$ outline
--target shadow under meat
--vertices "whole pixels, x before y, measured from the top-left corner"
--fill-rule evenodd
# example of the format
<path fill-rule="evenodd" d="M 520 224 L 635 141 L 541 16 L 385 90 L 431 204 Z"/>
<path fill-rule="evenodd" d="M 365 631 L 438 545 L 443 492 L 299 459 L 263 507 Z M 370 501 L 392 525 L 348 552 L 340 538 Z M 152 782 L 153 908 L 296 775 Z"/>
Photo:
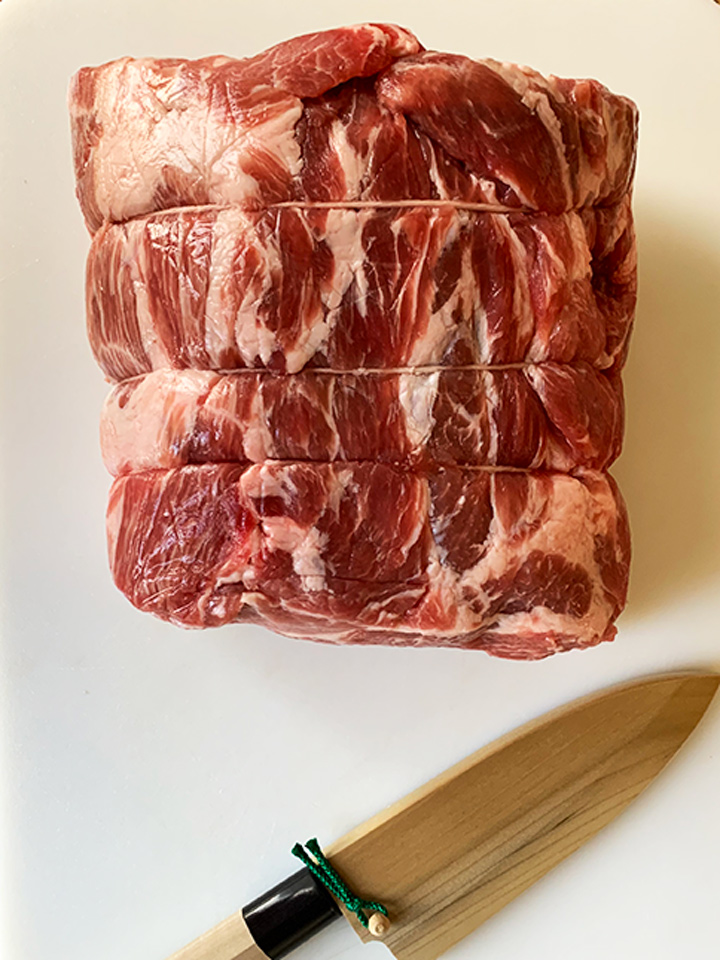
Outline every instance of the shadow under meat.
<path fill-rule="evenodd" d="M 641 204 L 636 212 L 639 253 L 639 303 L 625 378 L 627 429 L 623 454 L 613 470 L 628 505 L 633 538 L 633 550 L 628 617 L 656 610 L 677 595 L 688 591 L 720 568 L 720 239 L 713 245 L 711 229 L 692 231 L 691 218 L 674 220 Z"/>

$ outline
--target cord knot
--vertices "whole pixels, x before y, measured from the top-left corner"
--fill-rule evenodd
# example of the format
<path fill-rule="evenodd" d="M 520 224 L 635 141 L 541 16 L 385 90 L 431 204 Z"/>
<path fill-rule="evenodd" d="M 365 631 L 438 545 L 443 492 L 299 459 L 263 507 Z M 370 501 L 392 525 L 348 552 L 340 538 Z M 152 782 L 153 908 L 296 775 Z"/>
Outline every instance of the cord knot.
<path fill-rule="evenodd" d="M 292 848 L 292 854 L 303 862 L 307 869 L 328 889 L 331 894 L 356 916 L 361 925 L 377 936 L 384 934 L 389 927 L 387 921 L 370 923 L 376 914 L 380 914 L 383 918 L 388 918 L 388 912 L 384 905 L 378 902 L 361 898 L 352 892 L 322 852 L 316 838 L 307 841 L 305 847 L 299 843 Z"/>

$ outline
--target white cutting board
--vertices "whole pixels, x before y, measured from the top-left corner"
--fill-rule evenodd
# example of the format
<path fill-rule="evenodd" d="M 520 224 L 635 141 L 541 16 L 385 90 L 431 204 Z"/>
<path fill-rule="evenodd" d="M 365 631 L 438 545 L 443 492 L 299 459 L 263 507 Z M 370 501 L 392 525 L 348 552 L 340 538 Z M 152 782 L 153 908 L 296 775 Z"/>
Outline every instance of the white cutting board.
<path fill-rule="evenodd" d="M 277 0 L 1 0 L 0 19 L 0 307 L 2 311 L 3 501 L 2 571 L 3 929 L 0 954 L 9 960 L 158 960 L 294 869 L 289 850 L 296 840 L 331 839 L 493 737 L 560 703 L 619 680 L 675 667 L 720 667 L 720 6 L 711 0 L 418 0 L 282 3 Z M 631 599 L 615 644 L 534 664 L 501 662 L 473 652 L 333 648 L 289 641 L 250 626 L 187 634 L 135 612 L 111 584 L 105 560 L 103 516 L 108 480 L 100 462 L 96 425 L 105 387 L 84 339 L 83 264 L 88 242 L 73 194 L 65 94 L 68 78 L 77 68 L 127 54 L 167 56 L 247 55 L 294 34 L 367 19 L 392 20 L 411 26 L 428 47 L 524 62 L 559 75 L 596 77 L 639 102 L 642 120 L 636 199 L 642 295 L 627 376 L 627 449 L 615 470 L 630 506 L 635 548 Z M 667 960 L 717 956 L 720 885 L 720 703 L 678 760 L 621 820 L 450 954 L 453 960 L 487 957 L 493 960 Z M 364 948 L 340 925 L 304 948 L 298 960 L 352 960 L 384 954 L 381 945 Z"/>

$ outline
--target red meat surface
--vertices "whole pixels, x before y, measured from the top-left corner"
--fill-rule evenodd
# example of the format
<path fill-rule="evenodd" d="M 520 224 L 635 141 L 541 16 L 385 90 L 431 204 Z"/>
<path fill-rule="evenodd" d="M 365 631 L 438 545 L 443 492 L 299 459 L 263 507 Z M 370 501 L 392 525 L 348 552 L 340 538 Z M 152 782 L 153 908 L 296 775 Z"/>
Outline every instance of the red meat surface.
<path fill-rule="evenodd" d="M 186 628 L 257 622 L 289 636 L 330 642 L 454 646 L 527 660 L 612 639 L 627 593 L 631 541 L 626 510 L 608 468 L 622 450 L 624 410 L 621 377 L 636 305 L 636 252 L 631 205 L 637 134 L 637 107 L 595 81 L 544 77 L 530 68 L 430 51 L 401 26 L 365 24 L 295 38 L 248 59 L 124 59 L 79 71 L 70 87 L 70 106 L 78 200 L 92 237 L 87 269 L 87 325 L 92 352 L 112 386 L 102 414 L 101 450 L 113 480 L 107 518 L 111 570 L 118 587 L 139 608 Z"/>

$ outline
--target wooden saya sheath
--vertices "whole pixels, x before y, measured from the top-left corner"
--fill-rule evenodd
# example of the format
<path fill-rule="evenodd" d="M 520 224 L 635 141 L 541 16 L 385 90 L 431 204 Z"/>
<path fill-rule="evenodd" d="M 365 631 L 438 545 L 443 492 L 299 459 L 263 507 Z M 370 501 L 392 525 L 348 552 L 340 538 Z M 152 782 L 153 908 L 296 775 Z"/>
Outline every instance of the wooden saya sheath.
<path fill-rule="evenodd" d="M 353 892 L 373 897 L 389 911 L 390 926 L 379 935 L 396 960 L 435 960 L 597 833 L 652 782 L 694 729 L 717 690 L 720 674 L 678 673 L 622 684 L 553 711 L 485 747 L 327 847 L 325 852 L 332 866 Z M 341 914 L 340 906 L 309 870 L 303 869 L 173 956 L 172 960 L 260 960 L 280 958 Z M 349 910 L 342 911 L 364 941 L 379 933 L 361 926 Z"/>

